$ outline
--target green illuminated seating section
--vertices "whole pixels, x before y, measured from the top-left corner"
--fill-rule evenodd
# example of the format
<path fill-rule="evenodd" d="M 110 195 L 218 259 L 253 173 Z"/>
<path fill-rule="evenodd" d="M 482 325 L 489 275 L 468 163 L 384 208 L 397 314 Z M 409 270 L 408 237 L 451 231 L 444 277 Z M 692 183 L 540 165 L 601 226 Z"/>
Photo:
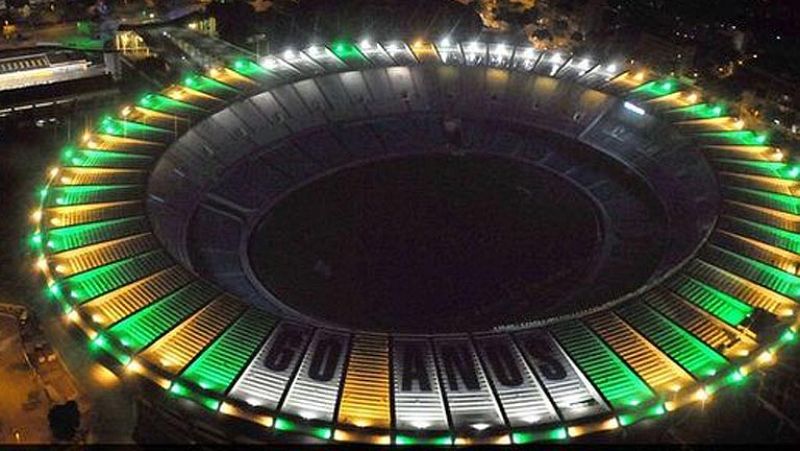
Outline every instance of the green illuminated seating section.
<path fill-rule="evenodd" d="M 181 377 L 192 381 L 202 388 L 220 393 L 225 392 L 230 385 L 247 364 L 252 356 L 274 327 L 277 320 L 256 308 L 251 308 L 231 326 L 199 356 L 195 359 L 183 373 Z"/>
<path fill-rule="evenodd" d="M 767 287 L 777 292 L 794 299 L 800 296 L 800 277 L 750 258 L 735 253 L 713 245 L 705 246 L 701 254 L 705 261 Z"/>
<path fill-rule="evenodd" d="M 724 171 L 780 178 L 793 180 L 797 179 L 800 174 L 795 175 L 794 166 L 782 162 L 743 160 L 737 159 L 722 158 L 712 161 L 713 165 Z"/>
<path fill-rule="evenodd" d="M 148 220 L 143 216 L 136 216 L 132 217 L 121 218 L 88 223 L 48 230 L 47 234 L 48 248 L 55 252 L 59 252 L 144 232 L 149 230 Z"/>
<path fill-rule="evenodd" d="M 452 436 L 447 434 L 432 438 L 398 434 L 395 438 L 395 445 L 414 445 L 418 446 L 425 445 L 431 445 L 448 446 L 452 445 Z M 566 428 L 559 428 L 559 431 L 564 433 L 562 437 L 556 432 L 549 431 L 540 435 L 535 434 L 519 433 L 515 436 L 514 443 L 525 443 L 550 439 L 551 436 L 556 436 L 553 438 L 566 438 Z"/>
<path fill-rule="evenodd" d="M 771 266 L 789 271 L 800 264 L 800 255 L 773 246 L 754 239 L 722 230 L 717 230 L 711 237 L 710 242 L 718 246 L 739 254 L 747 256 Z"/>
<path fill-rule="evenodd" d="M 167 130 L 151 125 L 121 119 L 105 118 L 98 129 L 99 133 L 120 137 L 125 137 L 148 140 L 149 139 L 168 139 L 173 137 L 173 131 Z"/>
<path fill-rule="evenodd" d="M 683 120 L 697 120 L 717 118 L 722 116 L 726 113 L 726 109 L 723 105 L 704 103 L 697 104 L 674 109 L 667 112 L 665 114 L 672 119 Z"/>
<path fill-rule="evenodd" d="M 746 203 L 750 203 L 761 206 L 793 214 L 800 214 L 800 198 L 795 197 L 788 195 L 744 188 L 734 187 L 722 187 L 721 192 L 726 197 Z"/>
<path fill-rule="evenodd" d="M 61 186 L 52 188 L 47 198 L 45 206 L 58 206 L 79 205 L 91 203 L 106 202 L 134 199 L 134 198 L 141 197 L 145 189 L 143 185 L 79 185 L 75 186 Z"/>
<path fill-rule="evenodd" d="M 81 309 L 93 316 L 100 314 L 105 326 L 110 326 L 126 318 L 132 314 L 186 285 L 194 280 L 194 276 L 179 265 L 174 265 L 137 281 L 127 286 L 123 289 L 106 294 L 82 305 Z"/>
<path fill-rule="evenodd" d="M 673 291 L 684 299 L 696 305 L 700 308 L 726 323 L 736 327 L 752 314 L 753 308 L 740 300 L 709 285 L 693 278 L 682 275 L 677 275 L 667 282 L 667 286 Z"/>
<path fill-rule="evenodd" d="M 584 325 L 576 320 L 554 325 L 552 331 L 560 344 L 600 391 L 606 400 L 615 408 L 623 408 L 646 402 L 655 397 L 654 392 L 599 338 L 595 335 Z"/>
<path fill-rule="evenodd" d="M 100 150 L 79 149 L 74 151 L 72 156 L 64 158 L 66 166 L 81 167 L 129 168 L 145 168 L 150 166 L 153 161 L 153 157 L 148 155 Z"/>
<path fill-rule="evenodd" d="M 514 444 L 524 444 L 538 442 L 558 440 L 562 440 L 568 437 L 567 429 L 563 427 L 558 427 L 558 428 L 540 431 L 530 432 L 519 432 L 512 434 Z M 400 444 L 399 440 L 397 443 Z"/>
<path fill-rule="evenodd" d="M 239 91 L 233 87 L 204 76 L 198 75 L 191 75 L 184 78 L 182 85 L 189 88 L 217 97 L 224 97 L 233 95 L 237 95 Z"/>
<path fill-rule="evenodd" d="M 118 338 L 122 344 L 133 352 L 137 352 L 146 347 L 165 333 L 169 331 L 206 305 L 219 295 L 219 291 L 204 281 L 196 280 L 146 307 L 118 323 L 109 329 L 110 333 Z"/>
<path fill-rule="evenodd" d="M 252 61 L 245 59 L 238 59 L 230 67 L 230 69 L 239 74 L 252 80 L 265 82 L 272 81 L 276 81 L 281 79 L 277 75 L 269 73 L 266 69 Z"/>
<path fill-rule="evenodd" d="M 738 333 L 735 329 L 726 327 L 714 320 L 712 316 L 704 314 L 670 291 L 659 287 L 643 295 L 644 302 L 681 327 L 689 331 L 710 347 L 717 350 L 727 347 L 737 340 Z"/>
<path fill-rule="evenodd" d="M 725 358 L 700 340 L 651 308 L 641 303 L 628 303 L 616 310 L 621 317 L 650 341 L 696 378 L 712 376 L 728 362 Z"/>
<path fill-rule="evenodd" d="M 638 97 L 648 98 L 649 99 L 656 98 L 672 94 L 678 91 L 680 88 L 679 84 L 673 80 L 666 79 L 664 80 L 654 80 L 646 83 L 633 89 L 631 93 Z"/>
<path fill-rule="evenodd" d="M 715 288 L 745 302 L 750 306 L 766 310 L 770 312 L 776 312 L 785 305 L 795 303 L 791 299 L 746 278 L 699 259 L 695 259 L 687 264 L 683 270 L 686 274 Z"/>
<path fill-rule="evenodd" d="M 195 105 L 170 98 L 161 94 L 152 93 L 145 96 L 138 103 L 141 107 L 155 111 L 176 115 L 187 115 L 194 116 L 205 113 L 205 109 Z"/>
<path fill-rule="evenodd" d="M 355 45 L 345 42 L 341 42 L 339 43 L 334 43 L 331 47 L 332 52 L 339 58 L 345 61 L 349 60 L 366 61 L 365 58 Z"/>
<path fill-rule="evenodd" d="M 791 232 L 767 225 L 762 224 L 744 219 L 729 217 L 724 217 L 724 228 L 740 235 L 747 236 L 772 245 L 796 253 L 800 253 L 800 234 Z"/>
<path fill-rule="evenodd" d="M 609 311 L 605 311 L 588 316 L 584 320 L 603 341 L 612 348 L 614 352 L 624 360 L 633 371 L 654 391 L 660 395 L 668 394 L 676 384 L 681 386 L 691 383 L 691 379 L 686 372 L 682 370 L 643 338 L 632 328 L 616 315 Z"/>
<path fill-rule="evenodd" d="M 71 298 L 84 302 L 108 292 L 121 287 L 164 268 L 171 264 L 171 259 L 165 251 L 158 249 L 81 273 L 68 278 L 63 281 L 69 287 Z"/>
<path fill-rule="evenodd" d="M 741 146 L 761 146 L 768 145 L 769 140 L 766 135 L 756 133 L 750 130 L 737 130 L 733 131 L 707 132 L 698 133 L 697 136 L 705 141 L 709 141 L 713 143 Z"/>

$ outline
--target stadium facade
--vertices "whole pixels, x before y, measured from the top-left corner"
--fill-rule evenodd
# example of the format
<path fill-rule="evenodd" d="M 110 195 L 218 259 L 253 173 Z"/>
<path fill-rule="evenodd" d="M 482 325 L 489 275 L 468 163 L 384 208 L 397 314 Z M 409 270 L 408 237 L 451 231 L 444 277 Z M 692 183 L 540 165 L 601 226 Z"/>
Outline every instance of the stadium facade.
<path fill-rule="evenodd" d="M 743 382 L 755 369 L 773 364 L 781 347 L 796 342 L 800 229 L 800 200 L 794 195 L 800 170 L 762 124 L 749 124 L 729 115 L 730 105 L 707 98 L 697 86 L 624 63 L 500 43 L 442 41 L 338 42 L 267 56 L 258 62 L 238 57 L 123 106 L 62 152 L 62 161 L 50 170 L 32 218 L 36 228 L 31 240 L 50 300 L 61 308 L 66 322 L 86 332 L 91 352 L 117 374 L 140 382 L 145 397 L 166 400 L 205 419 L 208 441 L 312 440 L 390 444 L 524 443 L 564 439 L 627 426 L 712 400 L 716 391 Z M 249 240 L 260 219 L 282 198 L 300 186 L 343 168 L 398 156 L 452 154 L 497 156 L 546 171 L 589 198 L 603 214 L 603 247 L 591 267 L 590 294 L 546 309 L 518 311 L 482 331 L 414 333 L 344 327 L 289 306 L 260 282 L 247 255 Z M 666 244 L 655 252 L 647 243 L 654 232 Z"/>

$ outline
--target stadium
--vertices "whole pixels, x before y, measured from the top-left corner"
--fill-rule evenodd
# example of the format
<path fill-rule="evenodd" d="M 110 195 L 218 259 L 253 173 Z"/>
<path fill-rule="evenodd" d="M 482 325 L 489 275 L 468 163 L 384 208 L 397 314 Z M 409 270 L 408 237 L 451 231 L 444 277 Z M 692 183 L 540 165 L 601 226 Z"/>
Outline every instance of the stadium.
<path fill-rule="evenodd" d="M 800 167 L 791 163 L 792 152 L 775 144 L 767 126 L 730 116 L 730 105 L 687 82 L 622 60 L 600 61 L 591 56 L 483 41 L 456 42 L 447 38 L 436 41 L 341 41 L 287 50 L 255 60 L 238 57 L 121 106 L 63 151 L 60 163 L 49 171 L 34 213 L 31 243 L 46 284 L 47 298 L 62 309 L 65 322 L 86 333 L 90 353 L 115 373 L 136 382 L 152 406 L 175 406 L 158 421 L 195 424 L 192 440 L 214 442 L 356 442 L 380 444 L 517 444 L 563 440 L 635 425 L 713 401 L 716 393 L 742 383 L 755 371 L 773 364 L 782 348 L 796 342 L 800 205 L 794 191 Z M 463 214 L 455 224 L 442 222 L 441 196 L 458 196 L 464 204 L 492 198 L 481 216 Z M 364 233 L 376 220 L 345 209 L 353 186 L 370 186 L 362 207 L 399 230 Z M 437 231 L 427 238 L 412 239 L 409 223 Z M 498 233 L 491 220 L 507 216 L 514 226 Z M 406 210 L 384 202 L 410 192 Z M 426 197 L 443 177 L 449 189 Z M 365 267 L 387 254 L 394 260 Z M 468 262 L 448 274 L 452 261 Z"/>

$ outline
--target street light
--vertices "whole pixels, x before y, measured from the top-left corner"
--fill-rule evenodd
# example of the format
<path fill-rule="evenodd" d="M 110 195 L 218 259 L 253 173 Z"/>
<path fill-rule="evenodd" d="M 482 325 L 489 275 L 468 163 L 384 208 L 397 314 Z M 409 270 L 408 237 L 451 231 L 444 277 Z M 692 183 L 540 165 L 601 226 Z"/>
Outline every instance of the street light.
<path fill-rule="evenodd" d="M 260 43 L 267 40 L 267 34 L 262 33 L 251 36 L 246 40 L 250 43 L 255 43 L 256 47 L 256 57 L 257 62 L 260 58 Z M 267 45 L 266 53 L 269 53 L 269 48 Z"/>

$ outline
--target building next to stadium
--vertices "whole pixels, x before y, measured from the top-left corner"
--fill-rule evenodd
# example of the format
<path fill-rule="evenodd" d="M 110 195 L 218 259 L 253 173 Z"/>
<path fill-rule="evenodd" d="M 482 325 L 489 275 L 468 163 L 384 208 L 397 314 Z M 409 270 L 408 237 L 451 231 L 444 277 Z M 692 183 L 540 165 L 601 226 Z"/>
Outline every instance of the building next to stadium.
<path fill-rule="evenodd" d="M 792 152 L 767 126 L 730 117 L 731 105 L 688 82 L 615 60 L 503 43 L 442 38 L 436 42 L 362 40 L 315 43 L 253 60 L 237 56 L 120 107 L 62 152 L 39 195 L 31 241 L 50 299 L 70 324 L 87 334 L 90 352 L 114 372 L 140 386 L 140 426 L 186 442 L 362 442 L 380 444 L 515 444 L 561 440 L 642 424 L 707 401 L 776 361 L 782 348 L 797 341 L 799 280 L 796 270 L 800 207 L 795 191 L 800 169 L 791 162 Z M 517 192 L 528 193 L 518 212 L 532 227 L 560 205 L 575 215 L 540 230 L 542 236 L 584 244 L 563 250 L 565 265 L 546 273 L 556 288 L 543 297 L 526 285 L 500 293 L 433 287 L 470 298 L 470 303 L 417 301 L 419 289 L 409 285 L 406 299 L 399 283 L 382 299 L 331 294 L 330 287 L 353 289 L 355 269 L 339 280 L 330 261 L 350 248 L 306 256 L 325 224 L 310 225 L 293 248 L 264 230 L 292 231 L 274 219 L 287 204 L 311 204 L 315 186 L 364 168 L 380 172 L 390 165 L 434 161 L 475 162 L 476 186 L 481 169 L 508 176 Z M 479 281 L 518 270 L 513 264 L 499 272 L 487 264 L 472 266 L 473 278 L 442 273 L 452 284 L 483 287 Z M 309 285 L 293 284 L 272 257 L 296 266 Z M 478 235 L 490 250 L 496 237 Z M 422 260 L 434 260 L 440 254 L 434 249 Z M 549 245 L 533 239 L 531 250 Z M 281 245 L 286 251 L 262 254 Z"/>

